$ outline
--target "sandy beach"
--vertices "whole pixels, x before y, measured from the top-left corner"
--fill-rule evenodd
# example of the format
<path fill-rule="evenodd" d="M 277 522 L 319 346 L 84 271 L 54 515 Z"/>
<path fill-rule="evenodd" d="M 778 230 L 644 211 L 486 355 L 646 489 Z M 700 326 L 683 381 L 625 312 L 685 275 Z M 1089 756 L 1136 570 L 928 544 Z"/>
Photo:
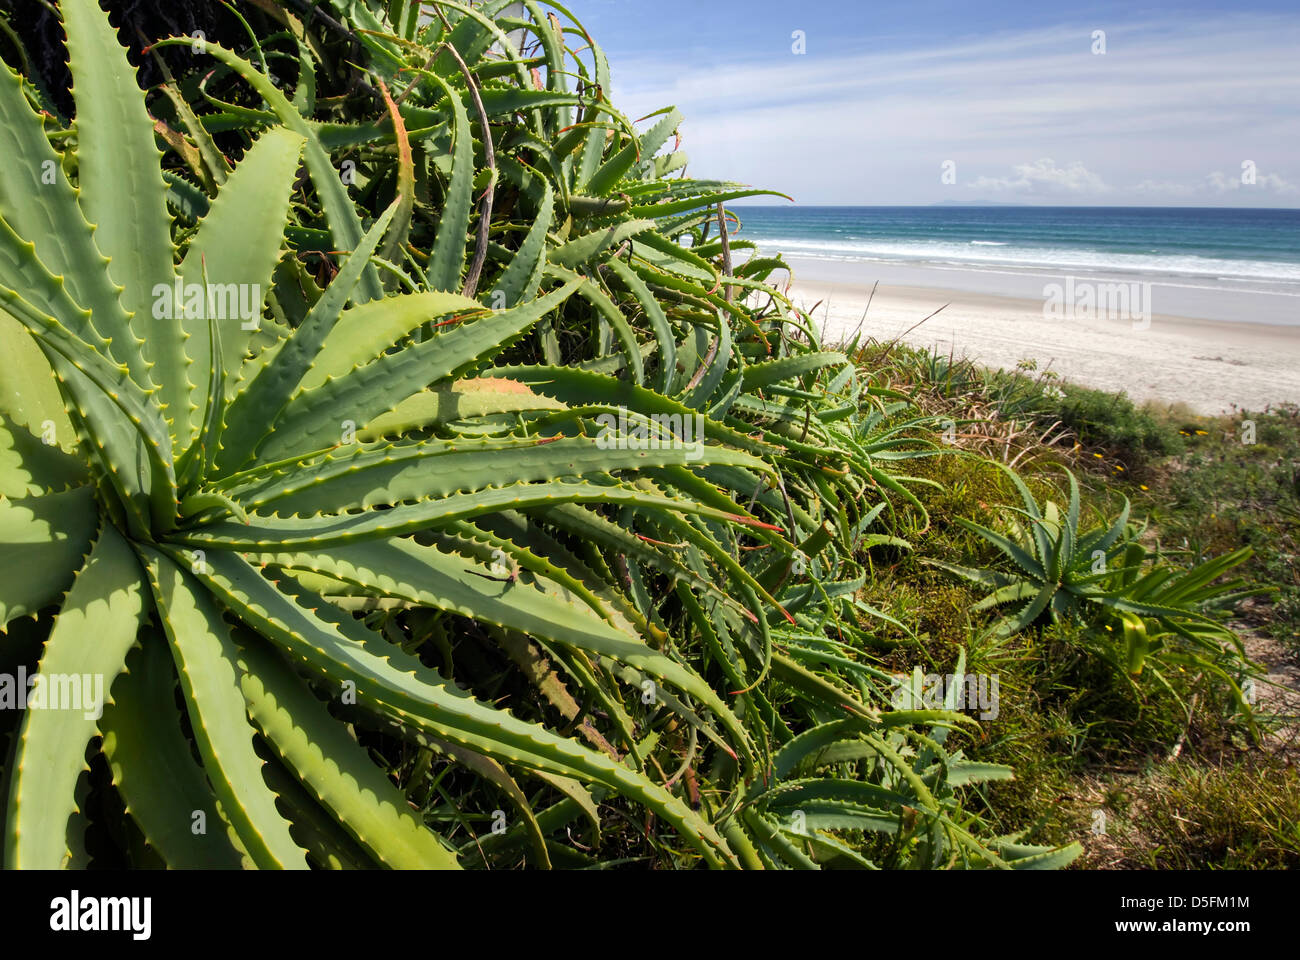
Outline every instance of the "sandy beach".
<path fill-rule="evenodd" d="M 1185 302 L 1188 311 L 1222 315 L 1235 305 L 1249 316 L 1264 314 L 1280 322 L 1262 323 L 1171 314 L 1151 309 L 1147 317 L 1118 319 L 1083 315 L 1045 317 L 1044 299 L 928 285 L 932 279 L 953 280 L 938 270 L 883 271 L 874 265 L 806 263 L 792 260 L 796 279 L 789 292 L 795 304 L 811 313 L 827 344 L 847 338 L 860 328 L 864 336 L 886 341 L 901 337 L 902 342 L 967 357 L 990 368 L 1014 368 L 1021 360 L 1032 359 L 1069 381 L 1111 391 L 1123 391 L 1136 401 L 1167 405 L 1180 404 L 1199 414 L 1217 414 L 1235 407 L 1252 411 L 1285 402 L 1300 403 L 1300 325 L 1286 324 L 1289 303 L 1258 301 L 1260 294 L 1225 292 L 1216 298 L 1179 287 L 1179 296 L 1150 296 L 1151 305 Z M 1020 278 L 1015 292 L 1042 291 L 1042 278 Z M 991 285 L 987 277 L 958 277 L 964 287 Z M 872 280 L 847 279 L 853 274 L 878 277 L 886 273 L 872 295 Z"/>

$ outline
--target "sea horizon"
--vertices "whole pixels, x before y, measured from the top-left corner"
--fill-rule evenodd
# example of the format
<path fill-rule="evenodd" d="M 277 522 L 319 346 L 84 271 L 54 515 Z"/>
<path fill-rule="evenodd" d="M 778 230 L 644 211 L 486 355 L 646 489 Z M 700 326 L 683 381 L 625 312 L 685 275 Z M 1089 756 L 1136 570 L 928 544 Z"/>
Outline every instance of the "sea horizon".
<path fill-rule="evenodd" d="M 755 242 L 763 254 L 781 253 L 812 279 L 948 288 L 1027 299 L 1038 298 L 1049 280 L 1073 276 L 1155 284 L 1161 313 L 1211 319 L 1287 326 L 1300 325 L 1300 210 L 1286 208 L 997 205 L 936 204 L 916 205 L 751 205 L 734 208 L 740 223 L 736 238 Z"/>

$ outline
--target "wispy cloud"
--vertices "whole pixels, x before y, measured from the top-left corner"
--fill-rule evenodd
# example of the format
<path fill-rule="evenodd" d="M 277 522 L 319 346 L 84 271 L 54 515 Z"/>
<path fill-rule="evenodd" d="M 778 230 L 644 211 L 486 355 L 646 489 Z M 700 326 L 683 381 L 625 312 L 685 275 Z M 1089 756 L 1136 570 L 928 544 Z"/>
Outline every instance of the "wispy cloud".
<path fill-rule="evenodd" d="M 1044 158 L 1033 162 L 1017 165 L 1011 177 L 979 177 L 970 184 L 971 188 L 978 191 L 1008 192 L 1021 196 L 1069 196 L 1082 197 L 1097 196 L 1110 192 L 1111 188 L 1096 174 L 1088 170 L 1082 163 L 1076 161 L 1059 168 L 1051 158 Z"/>
<path fill-rule="evenodd" d="M 1291 184 L 1300 181 L 1300 73 L 1293 65 L 1300 46 L 1300 17 L 1223 17 L 1162 23 L 1065 26 L 899 50 L 876 44 L 853 56 L 817 56 L 816 36 L 809 38 L 808 53 L 769 61 L 673 62 L 658 55 L 643 63 L 621 62 L 614 74 L 618 101 L 643 114 L 675 102 L 689 118 L 683 129 L 694 172 L 705 176 L 727 171 L 737 178 L 783 189 L 806 202 L 923 202 L 1018 197 L 1047 201 L 1155 202 L 1184 199 L 1234 203 L 1300 201 Z M 1223 174 L 1221 190 L 1206 169 L 1236 171 L 1246 159 L 1258 165 L 1256 183 L 1233 186 L 1233 174 Z M 1107 29 L 1105 55 L 1092 53 L 1092 29 Z"/>
<path fill-rule="evenodd" d="M 1300 193 L 1300 188 L 1274 173 L 1259 174 L 1248 180 L 1241 176 L 1229 176 L 1217 171 L 1207 175 L 1204 186 L 1208 191 L 1221 194 L 1236 191 L 1240 191 L 1244 193 L 1248 191 L 1286 195 Z"/>

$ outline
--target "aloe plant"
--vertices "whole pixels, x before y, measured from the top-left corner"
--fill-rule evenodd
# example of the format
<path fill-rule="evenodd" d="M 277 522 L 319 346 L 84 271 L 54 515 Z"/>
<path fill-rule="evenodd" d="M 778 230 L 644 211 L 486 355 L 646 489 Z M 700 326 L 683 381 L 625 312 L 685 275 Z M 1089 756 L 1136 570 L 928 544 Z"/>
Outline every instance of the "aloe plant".
<path fill-rule="evenodd" d="M 675 836 L 655 841 L 676 866 L 1055 865 L 1076 854 L 977 837 L 957 800 L 959 784 L 1010 772 L 967 768 L 941 745 L 960 713 L 891 710 L 860 640 L 885 616 L 856 600 L 871 548 L 907 549 L 882 518 L 922 502 L 885 465 L 926 451 L 882 419 L 902 408 L 832 350 L 767 280 L 780 259 L 729 260 L 745 243 L 708 239 L 729 220 L 721 204 L 752 189 L 684 178 L 681 152 L 660 153 L 681 118 L 672 110 L 641 132 L 605 100 L 609 67 L 594 44 L 586 65 L 569 50 L 560 19 L 531 1 L 521 20 L 501 4 L 439 3 L 440 18 L 421 26 L 411 4 L 333 3 L 334 24 L 356 43 L 345 64 L 319 59 L 326 48 L 287 7 L 278 14 L 287 30 L 237 51 L 177 38 L 153 47 L 190 47 L 204 79 L 167 89 L 176 128 L 155 122 L 106 16 L 93 0 L 63 0 L 78 119 L 69 129 L 40 114 L 41 93 L 9 69 L 0 70 L 0 134 L 10 166 L 0 184 L 0 324 L 16 367 L 4 384 L 0 520 L 11 543 L 0 606 L 6 628 L 39 613 L 40 676 L 102 675 L 109 701 L 103 712 L 26 711 L 7 762 L 6 863 L 22 867 L 85 863 L 80 776 L 97 750 L 142 841 L 126 859 L 180 866 L 467 866 L 585 860 L 555 837 L 579 817 L 600 831 L 604 804 L 634 805 Z M 345 112 L 316 100 L 316 70 L 360 70 L 376 97 Z M 483 816 L 483 788 L 509 801 L 514 825 L 479 835 L 461 807 Z M 477 784 L 453 796 L 433 760 L 452 762 Z M 277 87 L 267 64 L 296 59 L 294 90 Z M 791 800 L 813 804 L 801 830 L 786 816 Z M 235 103 L 234 84 L 254 93 L 256 108 Z"/>
<path fill-rule="evenodd" d="M 1042 621 L 1066 622 L 1083 628 L 1092 641 L 1088 645 L 1125 675 L 1136 680 L 1152 658 L 1214 676 L 1223 681 L 1247 718 L 1251 714 L 1239 684 L 1252 671 L 1239 638 L 1223 621 L 1239 600 L 1266 592 L 1267 588 L 1247 589 L 1244 581 L 1220 579 L 1251 556 L 1248 547 L 1180 569 L 1141 543 L 1143 528 L 1129 522 L 1130 508 L 1127 500 L 1118 516 L 1089 529 L 1082 529 L 1080 490 L 1075 476 L 1066 469 L 1070 499 L 1064 512 L 1050 499 L 1040 506 L 1015 471 L 1002 466 L 1020 494 L 1022 503 L 1005 534 L 961 517 L 956 522 L 995 546 L 1008 562 L 1002 567 L 976 569 L 929 557 L 923 561 L 981 587 L 994 589 L 971 608 L 983 612 L 1012 603 L 1020 607 L 994 622 L 987 634 L 1004 638 Z M 1159 667 L 1151 672 L 1160 684 L 1178 696 Z"/>
<path fill-rule="evenodd" d="M 981 611 L 1012 603 L 1021 605 L 1014 613 L 1003 616 L 990 630 L 998 636 L 1008 636 L 1042 619 L 1086 622 L 1094 611 L 1106 607 L 1116 613 L 1129 607 L 1127 601 L 1107 588 L 1111 580 L 1119 574 L 1114 565 L 1141 533 L 1129 523 L 1130 506 L 1127 500 L 1116 519 L 1085 531 L 1081 526 L 1081 500 L 1077 479 L 1066 469 L 1070 495 L 1065 511 L 1049 499 L 1041 507 L 1022 479 L 1011 468 L 998 464 L 1018 491 L 1024 508 L 1011 508 L 1007 535 L 965 518 L 957 518 L 957 523 L 995 546 L 1011 563 L 1011 571 L 971 568 L 928 557 L 925 562 L 980 586 L 995 588 L 971 609 Z"/>

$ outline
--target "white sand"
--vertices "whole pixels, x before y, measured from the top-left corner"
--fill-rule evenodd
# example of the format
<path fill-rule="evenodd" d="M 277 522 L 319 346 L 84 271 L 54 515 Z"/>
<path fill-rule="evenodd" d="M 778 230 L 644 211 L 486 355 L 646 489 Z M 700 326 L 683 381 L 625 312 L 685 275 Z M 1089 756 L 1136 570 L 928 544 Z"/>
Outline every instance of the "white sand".
<path fill-rule="evenodd" d="M 1026 358 L 1072 382 L 1111 391 L 1124 391 L 1137 402 L 1182 403 L 1196 413 L 1215 414 L 1237 408 L 1257 411 L 1282 402 L 1300 403 L 1300 327 L 1199 319 L 1152 314 L 1147 328 L 1128 320 L 1044 318 L 1043 301 L 928 287 L 880 284 L 866 311 L 871 284 L 798 279 L 789 292 L 795 305 L 811 313 L 827 344 L 850 337 L 860 324 L 864 336 L 887 342 L 897 337 L 910 344 L 966 356 L 986 367 L 1010 369 Z M 943 311 L 908 332 L 904 332 L 945 304 Z"/>

